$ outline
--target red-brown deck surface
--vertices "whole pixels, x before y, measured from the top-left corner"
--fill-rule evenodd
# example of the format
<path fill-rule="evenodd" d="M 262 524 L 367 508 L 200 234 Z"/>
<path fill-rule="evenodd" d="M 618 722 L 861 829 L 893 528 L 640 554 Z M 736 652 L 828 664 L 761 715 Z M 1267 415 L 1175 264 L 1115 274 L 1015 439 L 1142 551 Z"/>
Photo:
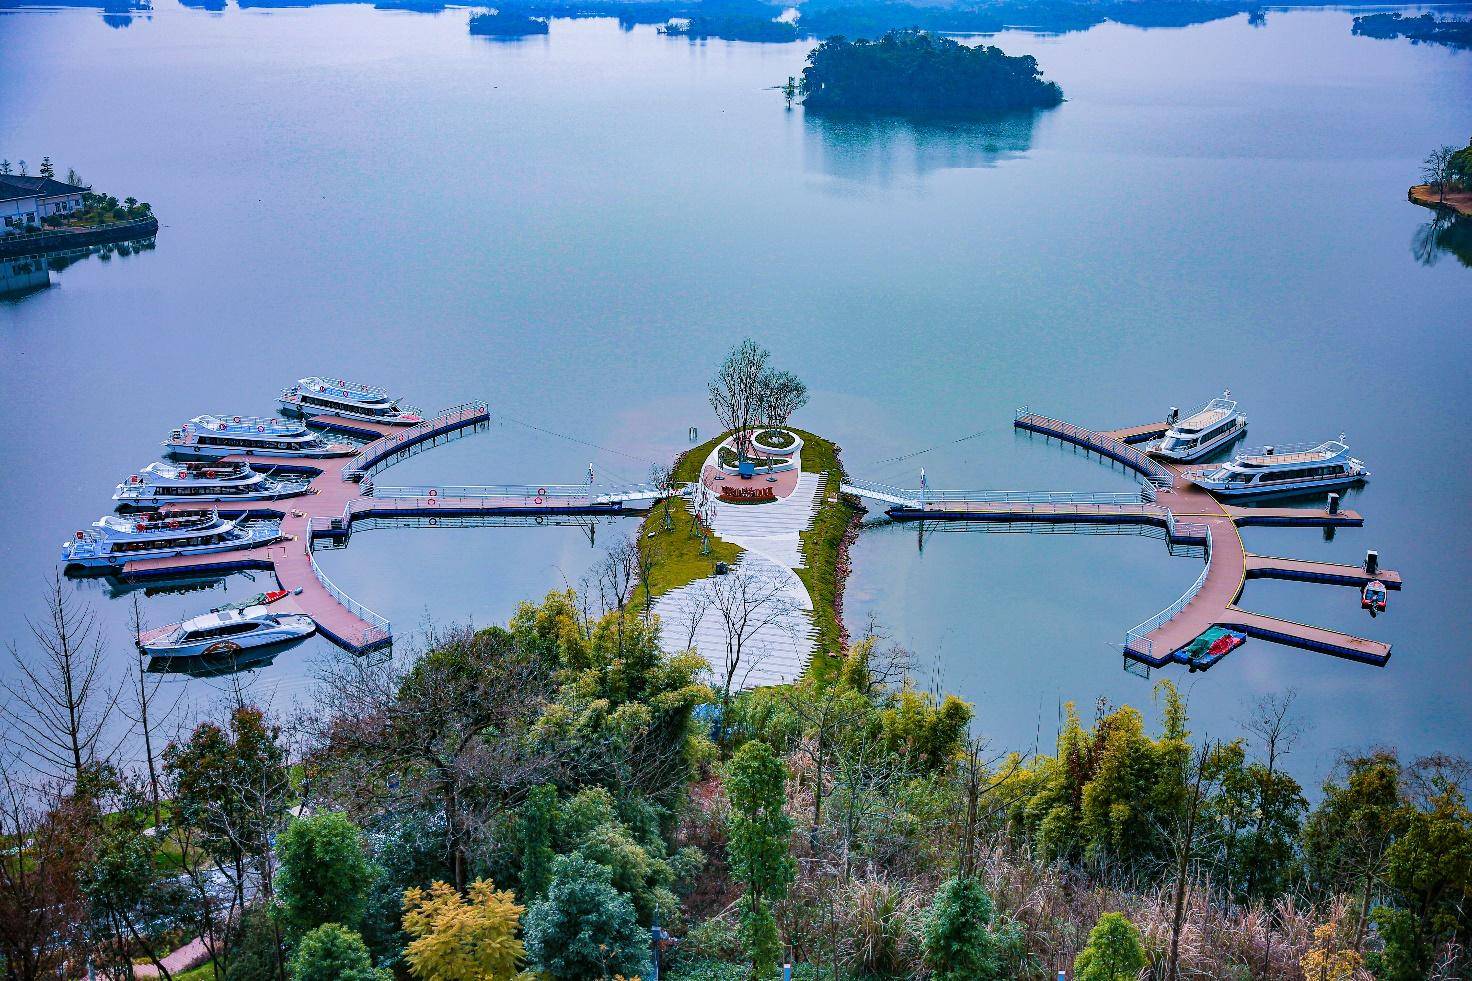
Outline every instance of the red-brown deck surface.
<path fill-rule="evenodd" d="M 1156 461 L 1173 474 L 1173 486 L 1159 488 L 1156 501 L 1178 521 L 1205 525 L 1212 532 L 1207 568 L 1199 589 L 1179 611 L 1139 639 L 1129 638 L 1125 654 L 1156 667 L 1169 661 L 1173 655 L 1214 625 L 1239 629 L 1252 636 L 1379 665 L 1389 659 L 1390 644 L 1246 611 L 1236 606 L 1247 577 L 1273 577 L 1361 586 L 1375 578 L 1394 590 L 1401 587 L 1400 575 L 1388 569 L 1373 574 L 1349 565 L 1247 554 L 1238 527 L 1265 524 L 1317 526 L 1360 525 L 1364 519 L 1354 511 L 1287 507 L 1229 506 L 1185 478 L 1207 467 Z M 1128 444 L 1155 436 L 1163 427 L 1159 422 L 1098 433 L 1032 413 L 1019 413 L 1015 426 L 1071 442 L 1123 462 L 1145 474 L 1148 469 Z M 960 512 L 1016 509 L 1017 505 L 948 502 L 936 506 Z M 1073 507 L 1133 509 L 1146 513 L 1151 505 L 1077 505 Z M 1061 505 L 1038 506 L 1041 515 L 1064 510 Z M 1034 520 L 1070 520 L 1066 517 L 1040 516 Z"/>
<path fill-rule="evenodd" d="M 269 512 L 281 512 L 281 540 L 269 545 L 227 552 L 138 560 L 127 563 L 121 570 L 124 578 L 231 571 L 246 568 L 271 570 L 281 589 L 301 592 L 278 602 L 278 609 L 310 615 L 324 635 L 350 650 L 359 651 L 381 645 L 390 639 L 384 630 L 350 610 L 319 581 L 310 557 L 312 520 L 345 516 L 350 504 L 370 500 L 375 510 L 406 510 L 410 502 L 383 502 L 361 497 L 357 482 L 343 477 L 344 470 L 387 450 L 396 451 L 456 429 L 480 424 L 489 417 L 484 411 L 461 411 L 441 415 L 411 427 L 346 419 L 332 416 L 313 416 L 309 421 L 322 427 L 380 436 L 348 457 L 316 458 L 280 457 L 256 455 L 225 458 L 232 462 L 247 462 L 258 468 L 277 466 L 291 470 L 315 469 L 308 495 L 275 501 L 223 503 L 215 506 L 223 515 Z M 180 506 L 168 505 L 166 511 Z"/>

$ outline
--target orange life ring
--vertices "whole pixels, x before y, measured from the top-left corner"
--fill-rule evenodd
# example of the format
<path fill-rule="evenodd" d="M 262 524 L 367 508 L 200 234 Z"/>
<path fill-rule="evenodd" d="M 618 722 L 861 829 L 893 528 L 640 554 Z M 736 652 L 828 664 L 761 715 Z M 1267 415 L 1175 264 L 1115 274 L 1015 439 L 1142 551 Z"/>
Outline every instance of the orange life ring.
<path fill-rule="evenodd" d="M 539 506 L 544 504 L 544 499 L 541 497 L 535 497 L 533 503 Z"/>

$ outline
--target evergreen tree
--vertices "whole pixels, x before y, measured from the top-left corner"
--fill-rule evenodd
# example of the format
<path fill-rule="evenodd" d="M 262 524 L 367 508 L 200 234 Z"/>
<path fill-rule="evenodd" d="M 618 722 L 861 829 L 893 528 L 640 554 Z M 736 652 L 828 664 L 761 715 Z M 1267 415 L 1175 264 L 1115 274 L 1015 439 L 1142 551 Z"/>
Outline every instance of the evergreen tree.
<path fill-rule="evenodd" d="M 638 925 L 632 901 L 613 887 L 609 869 L 580 855 L 561 855 L 554 861 L 551 881 L 545 897 L 531 905 L 523 922 L 527 951 L 536 968 L 560 979 L 605 978 L 617 973 L 628 976 L 641 975 L 647 965 L 647 933 Z"/>
<path fill-rule="evenodd" d="M 369 888 L 376 875 L 363 849 L 358 828 L 342 813 L 330 812 L 294 820 L 278 840 L 278 854 L 281 865 L 276 881 L 284 924 L 298 936 L 327 922 L 356 927 L 361 919 Z"/>
<path fill-rule="evenodd" d="M 54 179 L 55 174 L 50 156 L 43 156 L 43 158 L 38 172 L 40 177 L 50 179 Z"/>
<path fill-rule="evenodd" d="M 1087 944 L 1074 960 L 1075 981 L 1132 981 L 1146 964 L 1146 958 L 1141 944 L 1139 930 L 1121 912 L 1103 913 L 1090 934 Z"/>
<path fill-rule="evenodd" d="M 728 822 L 728 855 L 732 877 L 747 886 L 741 909 L 742 938 L 751 964 L 751 978 L 770 976 L 781 954 L 781 944 L 771 904 L 785 897 L 795 875 L 795 864 L 788 851 L 794 821 L 784 813 L 786 768 L 766 743 L 753 740 L 743 745 L 733 756 L 727 768 L 726 790 L 731 806 Z"/>
<path fill-rule="evenodd" d="M 318 927 L 304 936 L 290 962 L 291 981 L 391 981 L 391 973 L 373 968 L 361 935 L 338 924 L 330 923 Z"/>
<path fill-rule="evenodd" d="M 994 913 L 994 906 L 981 881 L 971 877 L 955 877 L 945 881 L 937 892 L 924 923 L 923 950 L 925 963 L 933 971 L 937 981 L 1004 981 L 1005 976 L 998 938 L 990 928 Z"/>
<path fill-rule="evenodd" d="M 545 894 L 551 875 L 551 869 L 555 854 L 552 844 L 557 822 L 557 790 L 549 783 L 532 788 L 520 811 L 522 901 L 529 903 Z"/>

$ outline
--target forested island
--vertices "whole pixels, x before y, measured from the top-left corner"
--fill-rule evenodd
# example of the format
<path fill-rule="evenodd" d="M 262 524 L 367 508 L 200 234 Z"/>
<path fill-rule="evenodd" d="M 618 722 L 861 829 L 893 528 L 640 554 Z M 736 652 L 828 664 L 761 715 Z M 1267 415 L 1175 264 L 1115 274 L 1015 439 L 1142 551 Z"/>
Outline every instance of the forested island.
<path fill-rule="evenodd" d="M 1058 84 L 1044 79 L 1035 59 L 1030 55 L 1010 56 L 995 46 L 968 46 L 923 30 L 889 31 L 876 41 L 830 38 L 811 51 L 799 82 L 805 105 L 808 109 L 926 113 L 974 113 L 1053 107 L 1064 101 Z"/>
<path fill-rule="evenodd" d="M 796 23 L 777 20 L 767 17 L 737 14 L 698 15 L 675 19 L 660 29 L 663 34 L 674 36 L 684 36 L 696 39 L 711 38 L 758 42 L 788 42 L 797 40 L 801 35 Z"/>
<path fill-rule="evenodd" d="M 1457 47 L 1472 47 L 1472 19 L 1440 19 L 1430 13 L 1409 17 L 1396 13 L 1379 13 L 1354 17 L 1352 31 L 1356 35 L 1384 39 L 1403 37 L 1415 42 L 1434 43 Z"/>
<path fill-rule="evenodd" d="M 469 32 L 473 35 L 495 37 L 518 37 L 548 34 L 548 25 L 546 20 L 528 16 L 520 11 L 509 9 L 500 9 L 473 14 L 469 21 Z"/>

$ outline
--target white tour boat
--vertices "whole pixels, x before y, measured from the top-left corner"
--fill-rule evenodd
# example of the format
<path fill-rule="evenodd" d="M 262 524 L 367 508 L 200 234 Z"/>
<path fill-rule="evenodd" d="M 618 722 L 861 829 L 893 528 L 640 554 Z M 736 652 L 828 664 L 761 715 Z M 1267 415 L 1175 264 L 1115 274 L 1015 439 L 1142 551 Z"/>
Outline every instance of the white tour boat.
<path fill-rule="evenodd" d="M 1238 496 L 1303 491 L 1341 487 L 1367 480 L 1371 474 L 1362 461 L 1351 457 L 1343 434 L 1339 438 L 1318 444 L 1303 444 L 1276 448 L 1272 446 L 1239 454 L 1231 460 L 1211 470 L 1188 475 L 1191 482 L 1221 496 Z"/>
<path fill-rule="evenodd" d="M 286 412 L 305 416 L 313 414 L 330 414 L 352 419 L 407 425 L 423 421 L 421 412 L 412 406 L 400 405 L 400 399 L 380 387 L 315 376 L 301 379 L 293 386 L 283 392 L 279 400 Z"/>
<path fill-rule="evenodd" d="M 140 634 L 138 640 L 140 647 L 151 655 L 169 657 L 215 657 L 234 654 L 247 649 L 288 642 L 309 636 L 317 630 L 314 621 L 303 613 L 272 613 L 265 604 L 242 608 L 226 608 Z"/>
<path fill-rule="evenodd" d="M 257 471 L 245 463 L 207 462 L 154 462 L 118 485 L 112 498 L 124 507 L 156 507 L 163 504 L 194 501 L 227 502 L 275 500 L 307 493 L 311 484 L 308 477 L 280 477 Z"/>
<path fill-rule="evenodd" d="M 173 431 L 163 445 L 175 456 L 211 459 L 234 455 L 259 455 L 277 457 L 321 458 L 352 455 L 356 447 L 346 443 L 329 443 L 300 423 L 277 418 L 201 415 Z"/>
<path fill-rule="evenodd" d="M 1190 462 L 1201 458 L 1235 439 L 1246 430 L 1247 418 L 1238 411 L 1237 403 L 1231 399 L 1229 390 L 1222 395 L 1195 409 L 1184 418 L 1176 418 L 1175 409 L 1167 421 L 1169 428 L 1162 439 L 1148 448 L 1151 454 L 1174 462 Z"/>
<path fill-rule="evenodd" d="M 106 515 L 94 523 L 90 529 L 77 531 L 74 538 L 64 543 L 60 551 L 65 566 L 99 569 L 117 567 L 134 560 L 222 552 L 265 544 L 279 538 L 279 522 L 266 520 L 247 523 L 223 518 L 213 509 L 193 509 L 168 513 L 152 512 L 124 515 Z"/>

